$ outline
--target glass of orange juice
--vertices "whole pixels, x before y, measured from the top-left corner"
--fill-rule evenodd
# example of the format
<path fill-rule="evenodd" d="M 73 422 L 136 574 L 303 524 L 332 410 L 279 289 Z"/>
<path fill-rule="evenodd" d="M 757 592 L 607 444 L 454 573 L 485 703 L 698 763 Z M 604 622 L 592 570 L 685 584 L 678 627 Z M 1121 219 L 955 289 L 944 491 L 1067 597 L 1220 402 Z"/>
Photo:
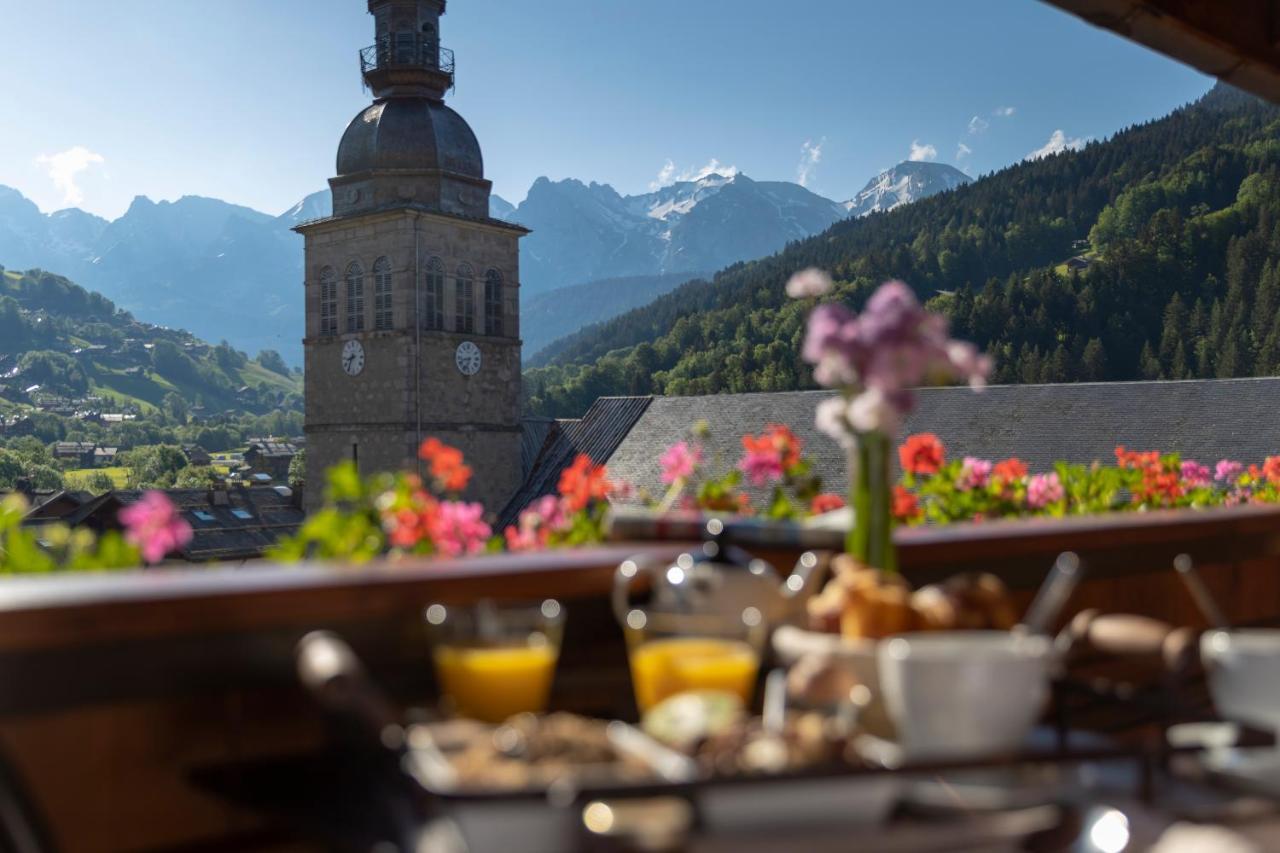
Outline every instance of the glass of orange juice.
<path fill-rule="evenodd" d="M 748 607 L 739 619 L 717 614 L 657 612 L 634 609 L 627 614 L 624 627 L 627 639 L 632 682 L 638 709 L 642 715 L 659 702 L 678 693 L 695 690 L 717 690 L 737 695 L 747 707 L 751 704 L 756 684 L 765 630 L 758 610 Z"/>
<path fill-rule="evenodd" d="M 487 601 L 466 608 L 432 604 L 424 612 L 432 642 L 435 671 L 445 700 L 459 716 L 497 724 L 518 713 L 546 711 L 562 639 L 564 612 L 557 600 L 549 599 L 536 604 L 497 604 Z"/>

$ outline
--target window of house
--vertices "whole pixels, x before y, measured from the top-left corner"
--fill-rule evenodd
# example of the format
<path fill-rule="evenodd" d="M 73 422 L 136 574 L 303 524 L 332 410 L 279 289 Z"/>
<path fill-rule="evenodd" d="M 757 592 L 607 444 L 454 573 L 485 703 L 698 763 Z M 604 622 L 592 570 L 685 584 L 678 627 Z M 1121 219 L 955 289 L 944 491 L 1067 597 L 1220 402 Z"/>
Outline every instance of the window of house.
<path fill-rule="evenodd" d="M 332 336 L 338 333 L 338 287 L 335 272 L 332 267 L 326 267 L 321 270 L 319 287 L 320 311 L 320 322 L 319 335 L 324 336 Z"/>
<path fill-rule="evenodd" d="M 455 305 L 455 331 L 462 333 L 474 333 L 475 328 L 474 317 L 474 273 L 469 265 L 463 264 L 458 267 L 456 276 Z"/>
<path fill-rule="evenodd" d="M 420 314 L 421 327 L 426 330 L 442 330 L 444 326 L 444 307 L 445 269 L 443 261 L 437 257 L 433 257 L 427 262 Z"/>
<path fill-rule="evenodd" d="M 484 290 L 484 313 L 485 335 L 500 336 L 504 333 L 503 312 L 503 281 L 501 273 L 495 269 L 490 269 L 486 274 Z"/>
<path fill-rule="evenodd" d="M 373 270 L 374 284 L 375 288 L 374 323 L 375 330 L 390 330 L 393 325 L 393 297 L 391 263 L 386 257 L 381 257 L 375 263 Z"/>
<path fill-rule="evenodd" d="M 213 522 L 217 519 L 210 513 L 203 510 L 195 510 L 191 513 L 198 521 L 205 522 Z"/>
<path fill-rule="evenodd" d="M 358 261 L 353 261 L 346 270 L 346 332 L 359 332 L 365 330 L 364 303 L 364 276 L 363 269 Z"/>
<path fill-rule="evenodd" d="M 232 515 L 237 518 L 243 520 L 251 520 L 253 517 L 252 513 L 242 508 L 233 508 L 231 511 Z"/>

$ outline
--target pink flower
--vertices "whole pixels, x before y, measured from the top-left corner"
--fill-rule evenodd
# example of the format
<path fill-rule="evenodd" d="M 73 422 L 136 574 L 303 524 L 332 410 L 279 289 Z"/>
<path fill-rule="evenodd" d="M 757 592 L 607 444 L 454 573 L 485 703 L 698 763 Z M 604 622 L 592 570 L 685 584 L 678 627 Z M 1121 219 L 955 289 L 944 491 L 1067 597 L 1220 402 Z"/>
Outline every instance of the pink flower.
<path fill-rule="evenodd" d="M 786 292 L 789 297 L 797 299 L 822 296 L 829 292 L 832 287 L 832 279 L 825 271 L 815 268 L 808 268 L 793 275 L 786 284 Z"/>
<path fill-rule="evenodd" d="M 430 516 L 429 523 L 431 539 L 438 553 L 451 557 L 467 554 L 474 554 L 483 551 L 492 533 L 491 527 L 483 519 L 484 509 L 481 504 L 451 501 L 439 503 L 436 511 Z"/>
<path fill-rule="evenodd" d="M 192 527 L 182 518 L 174 505 L 164 493 L 156 491 L 148 491 L 135 503 L 120 509 L 119 520 L 125 528 L 125 540 L 139 548 L 146 563 L 157 563 L 167 555 L 180 549 L 192 540 Z"/>
<path fill-rule="evenodd" d="M 669 485 L 679 480 L 686 480 L 693 475 L 696 466 L 702 462 L 703 456 L 702 447 L 696 445 L 691 448 L 688 442 L 683 440 L 671 446 L 662 454 L 659 460 L 662 470 L 661 478 L 663 483 Z"/>
<path fill-rule="evenodd" d="M 781 455 L 776 449 L 757 446 L 748 446 L 737 468 L 744 472 L 754 486 L 762 486 L 780 480 L 785 472 Z"/>
<path fill-rule="evenodd" d="M 969 491 L 973 489 L 985 487 L 989 480 L 994 465 L 991 461 L 974 457 L 964 457 L 961 470 L 956 482 L 956 487 L 962 491 Z"/>
<path fill-rule="evenodd" d="M 1027 504 L 1034 509 L 1041 509 L 1064 498 L 1065 493 L 1057 473 L 1050 473 L 1039 475 L 1034 475 L 1029 479 L 1027 489 Z"/>
<path fill-rule="evenodd" d="M 1242 463 L 1226 459 L 1222 459 L 1215 465 L 1214 479 L 1220 482 L 1224 482 L 1228 483 L 1233 482 L 1243 473 L 1244 467 Z"/>
<path fill-rule="evenodd" d="M 1210 470 L 1207 466 L 1192 460 L 1186 460 L 1181 463 L 1180 472 L 1184 483 L 1192 488 L 1205 487 L 1209 486 L 1211 482 Z"/>

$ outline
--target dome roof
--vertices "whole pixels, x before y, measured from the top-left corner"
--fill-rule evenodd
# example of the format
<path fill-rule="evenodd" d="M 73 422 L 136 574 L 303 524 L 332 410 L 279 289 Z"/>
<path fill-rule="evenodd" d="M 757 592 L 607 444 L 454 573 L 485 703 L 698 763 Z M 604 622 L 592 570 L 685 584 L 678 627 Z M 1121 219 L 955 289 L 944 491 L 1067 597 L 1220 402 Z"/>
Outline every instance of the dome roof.
<path fill-rule="evenodd" d="M 462 117 L 441 102 L 425 98 L 395 97 L 373 104 L 355 117 L 347 129 L 340 144 L 337 157 L 337 175 L 342 176 L 374 170 L 446 171 L 483 180 L 483 163 L 479 144 L 472 130 Z"/>

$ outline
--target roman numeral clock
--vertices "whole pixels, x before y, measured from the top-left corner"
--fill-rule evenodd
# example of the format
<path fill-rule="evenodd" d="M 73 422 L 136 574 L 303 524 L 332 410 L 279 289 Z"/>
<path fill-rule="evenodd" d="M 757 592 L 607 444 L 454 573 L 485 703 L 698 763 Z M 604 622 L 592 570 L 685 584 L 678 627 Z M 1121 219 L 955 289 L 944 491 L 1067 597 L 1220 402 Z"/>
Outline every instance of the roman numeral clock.
<path fill-rule="evenodd" d="M 334 214 L 296 227 L 305 237 L 307 486 L 303 496 L 308 509 L 319 507 L 327 468 L 344 461 L 355 462 L 362 475 L 396 470 L 422 471 L 416 448 L 430 436 L 461 449 L 475 472 L 466 498 L 482 502 L 496 514 L 517 489 L 521 478 L 520 430 L 519 241 L 528 229 L 490 217 L 490 182 L 485 179 L 480 144 L 464 119 L 444 103 L 454 81 L 454 54 L 441 44 L 440 25 L 447 0 L 369 0 L 376 41 L 359 52 L 360 71 L 375 100 L 351 121 L 338 148 L 336 176 L 330 180 Z"/>

